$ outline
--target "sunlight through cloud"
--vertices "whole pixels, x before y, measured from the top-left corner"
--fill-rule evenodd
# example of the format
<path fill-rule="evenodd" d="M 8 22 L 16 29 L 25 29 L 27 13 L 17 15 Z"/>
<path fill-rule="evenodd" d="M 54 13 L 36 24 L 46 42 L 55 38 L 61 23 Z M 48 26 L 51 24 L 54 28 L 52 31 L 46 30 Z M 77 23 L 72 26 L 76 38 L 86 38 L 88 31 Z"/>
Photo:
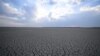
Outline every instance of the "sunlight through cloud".
<path fill-rule="evenodd" d="M 39 20 L 39 19 L 41 20 L 42 19 L 47 17 L 50 17 L 54 19 L 60 19 L 62 16 L 67 16 L 68 15 L 74 14 L 74 9 L 73 9 L 73 6 L 72 3 L 79 3 L 80 2 L 80 0 L 52 0 L 52 2 L 54 2 L 55 4 L 49 7 L 49 6 L 46 6 L 46 5 L 49 5 L 47 4 L 48 1 L 47 0 L 37 0 L 37 2 L 36 2 L 36 13 L 35 13 L 36 18 L 34 19 Z M 73 2 L 71 3 L 71 2 Z M 49 15 L 51 15 L 49 16 Z"/>

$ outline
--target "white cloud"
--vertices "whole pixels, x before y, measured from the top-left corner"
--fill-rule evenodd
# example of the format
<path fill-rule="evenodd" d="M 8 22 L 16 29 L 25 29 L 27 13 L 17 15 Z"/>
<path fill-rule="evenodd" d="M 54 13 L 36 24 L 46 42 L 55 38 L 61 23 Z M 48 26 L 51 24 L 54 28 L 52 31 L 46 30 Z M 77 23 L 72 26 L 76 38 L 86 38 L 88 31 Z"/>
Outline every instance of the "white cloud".
<path fill-rule="evenodd" d="M 4 19 L 13 20 L 17 21 L 15 20 L 20 20 L 16 17 L 11 17 L 4 15 L 0 15 L 0 19 Z"/>
<path fill-rule="evenodd" d="M 22 23 L 17 22 L 18 19 L 14 17 L 9 17 L 4 15 L 0 15 L 0 27 L 20 27 L 25 25 Z"/>
<path fill-rule="evenodd" d="M 82 12 L 91 11 L 100 12 L 100 5 L 98 5 L 93 7 L 87 6 L 81 7 L 80 10 Z"/>
<path fill-rule="evenodd" d="M 3 9 L 4 9 L 6 13 L 10 14 L 14 14 L 18 16 L 22 16 L 24 14 L 21 12 L 16 8 L 7 3 L 3 3 Z"/>
<path fill-rule="evenodd" d="M 38 4 L 36 5 L 37 9 L 36 7 L 35 17 L 35 21 L 39 21 L 47 17 L 49 13 L 49 9 L 48 11 L 45 7 L 42 6 L 44 5 Z"/>
<path fill-rule="evenodd" d="M 34 21 L 26 22 L 19 22 L 19 19 L 15 17 L 11 17 L 4 15 L 0 15 L 0 27 L 42 27 L 42 25 L 38 23 L 32 22 Z"/>
<path fill-rule="evenodd" d="M 48 1 L 46 0 L 37 0 L 36 3 L 36 10 L 35 17 L 36 15 L 35 21 L 37 22 L 45 19 L 45 18 L 49 20 L 51 19 L 47 17 L 50 17 L 54 19 L 58 19 L 56 20 L 61 19 L 62 16 L 65 16 L 70 15 L 75 13 L 74 9 L 73 8 L 73 4 L 72 6 L 71 2 L 74 3 L 80 3 L 80 0 L 70 0 L 72 1 L 68 0 L 53 0 L 52 2 L 56 3 L 52 6 L 48 6 Z M 68 3 L 69 2 L 71 3 Z"/>
<path fill-rule="evenodd" d="M 81 0 L 73 0 L 73 3 L 75 3 L 79 5 L 81 4 Z"/>
<path fill-rule="evenodd" d="M 59 4 L 60 3 L 65 4 L 63 3 L 68 4 L 75 4 L 79 5 L 81 2 L 81 0 L 52 0 L 55 2 Z"/>
<path fill-rule="evenodd" d="M 60 19 L 60 17 L 69 15 L 74 13 L 74 10 L 72 8 L 68 7 L 62 7 L 64 6 L 61 7 L 57 6 L 59 7 L 55 7 L 51 9 L 51 17 L 55 19 Z"/>

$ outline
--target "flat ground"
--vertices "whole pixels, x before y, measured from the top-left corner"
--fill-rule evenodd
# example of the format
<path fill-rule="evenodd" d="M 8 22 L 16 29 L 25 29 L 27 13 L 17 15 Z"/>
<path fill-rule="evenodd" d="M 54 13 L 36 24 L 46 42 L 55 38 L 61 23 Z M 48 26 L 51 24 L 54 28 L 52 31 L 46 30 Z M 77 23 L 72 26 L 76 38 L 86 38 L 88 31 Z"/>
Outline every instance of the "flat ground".
<path fill-rule="evenodd" d="M 1 29 L 0 27 L 0 56 L 100 56 L 100 28 L 6 28 L 2 27 Z"/>

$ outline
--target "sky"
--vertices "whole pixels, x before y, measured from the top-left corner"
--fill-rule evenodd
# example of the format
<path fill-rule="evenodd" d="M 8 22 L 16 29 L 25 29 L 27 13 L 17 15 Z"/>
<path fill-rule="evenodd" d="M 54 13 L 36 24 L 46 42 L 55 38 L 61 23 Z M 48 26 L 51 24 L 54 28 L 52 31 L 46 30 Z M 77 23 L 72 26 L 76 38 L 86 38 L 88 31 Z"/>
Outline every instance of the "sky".
<path fill-rule="evenodd" d="M 0 27 L 100 27 L 100 0 L 0 0 Z"/>

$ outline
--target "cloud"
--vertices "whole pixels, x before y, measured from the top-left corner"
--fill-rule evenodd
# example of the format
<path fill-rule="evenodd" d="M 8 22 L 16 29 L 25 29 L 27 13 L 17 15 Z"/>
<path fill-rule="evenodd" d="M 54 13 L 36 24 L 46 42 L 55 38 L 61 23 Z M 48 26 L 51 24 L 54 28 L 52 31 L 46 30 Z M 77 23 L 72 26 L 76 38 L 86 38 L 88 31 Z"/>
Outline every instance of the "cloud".
<path fill-rule="evenodd" d="M 80 11 L 83 12 L 91 11 L 100 12 L 100 5 L 96 5 L 98 6 L 90 7 L 91 6 L 80 7 Z"/>
<path fill-rule="evenodd" d="M 100 10 L 100 5 L 97 4 L 97 1 L 86 0 L 82 1 L 84 0 L 12 0 L 14 1 L 9 0 L 7 3 L 7 1 L 5 2 L 2 0 L 2 2 L 0 2 L 0 12 L 2 11 L 4 13 L 0 13 L 0 22 L 0 26 L 23 26 L 23 27 L 25 26 L 30 27 L 49 26 L 53 27 L 51 26 L 64 26 L 62 27 L 67 26 L 73 27 L 76 26 L 94 26 L 98 23 L 95 22 L 98 21 L 99 23 L 100 19 L 99 21 L 100 16 L 99 18 L 100 14 L 99 16 L 100 12 L 99 14 Z M 100 0 L 97 0 L 99 1 L 100 1 Z M 91 6 L 92 5 L 94 6 Z"/>
<path fill-rule="evenodd" d="M 99 5 L 93 6 L 88 5 L 89 2 L 86 3 L 87 5 L 84 4 L 82 5 L 83 2 L 87 2 L 86 1 L 78 0 L 37 0 L 36 3 L 36 10 L 35 14 L 34 21 L 38 22 L 47 20 L 50 21 L 54 21 L 58 20 L 56 21 L 60 20 L 65 17 L 77 14 L 77 13 L 86 12 L 92 11 L 99 12 L 100 10 L 100 6 Z M 92 2 L 94 2 L 93 0 Z"/>
<path fill-rule="evenodd" d="M 3 6 L 4 12 L 8 14 L 12 14 L 18 16 L 22 16 L 24 14 L 21 12 L 16 8 L 12 6 L 8 3 L 4 3 L 2 4 Z"/>
<path fill-rule="evenodd" d="M 40 23 L 36 23 L 33 21 L 27 22 L 23 22 L 24 20 L 21 21 L 20 19 L 16 17 L 12 17 L 4 15 L 0 15 L 0 27 L 40 27 L 44 26 Z"/>
<path fill-rule="evenodd" d="M 9 17 L 4 15 L 0 15 L 0 27 L 19 27 L 24 26 L 24 24 L 17 21 L 18 19 L 14 17 Z"/>
<path fill-rule="evenodd" d="M 11 17 L 4 15 L 0 15 L 0 19 L 11 20 L 17 21 L 19 19 L 16 17 Z"/>
<path fill-rule="evenodd" d="M 61 6 L 63 7 L 57 6 L 59 7 L 55 7 L 52 9 L 51 10 L 50 14 L 51 12 L 51 18 L 58 19 L 62 18 L 63 16 L 67 16 L 73 14 L 74 14 L 74 10 L 72 8 L 68 7 L 65 7 Z"/>
<path fill-rule="evenodd" d="M 72 2 L 75 3 L 73 2 L 78 3 L 81 1 L 79 0 L 70 0 L 72 1 L 68 0 L 52 0 L 52 1 L 53 4 L 53 2 L 56 4 L 53 5 L 48 3 L 50 2 L 51 2 L 51 1 L 47 0 L 44 0 L 40 1 L 42 0 L 37 0 L 36 2 L 36 6 L 35 19 L 36 22 L 46 19 L 50 20 L 50 17 L 51 19 L 52 17 L 51 22 L 53 18 L 55 20 L 56 18 L 56 20 L 60 19 L 64 16 L 74 14 L 74 10 L 72 4 L 70 4 Z M 70 3 L 68 3 L 69 1 Z"/>
<path fill-rule="evenodd" d="M 38 21 L 39 19 L 39 21 L 44 18 L 48 17 L 49 11 L 48 9 L 47 11 L 47 9 L 43 7 L 43 5 L 38 4 L 36 8 L 35 17 L 35 21 Z"/>
<path fill-rule="evenodd" d="M 60 3 L 64 4 L 62 3 L 71 4 L 75 4 L 79 5 L 81 2 L 81 0 L 52 0 L 56 3 Z"/>

